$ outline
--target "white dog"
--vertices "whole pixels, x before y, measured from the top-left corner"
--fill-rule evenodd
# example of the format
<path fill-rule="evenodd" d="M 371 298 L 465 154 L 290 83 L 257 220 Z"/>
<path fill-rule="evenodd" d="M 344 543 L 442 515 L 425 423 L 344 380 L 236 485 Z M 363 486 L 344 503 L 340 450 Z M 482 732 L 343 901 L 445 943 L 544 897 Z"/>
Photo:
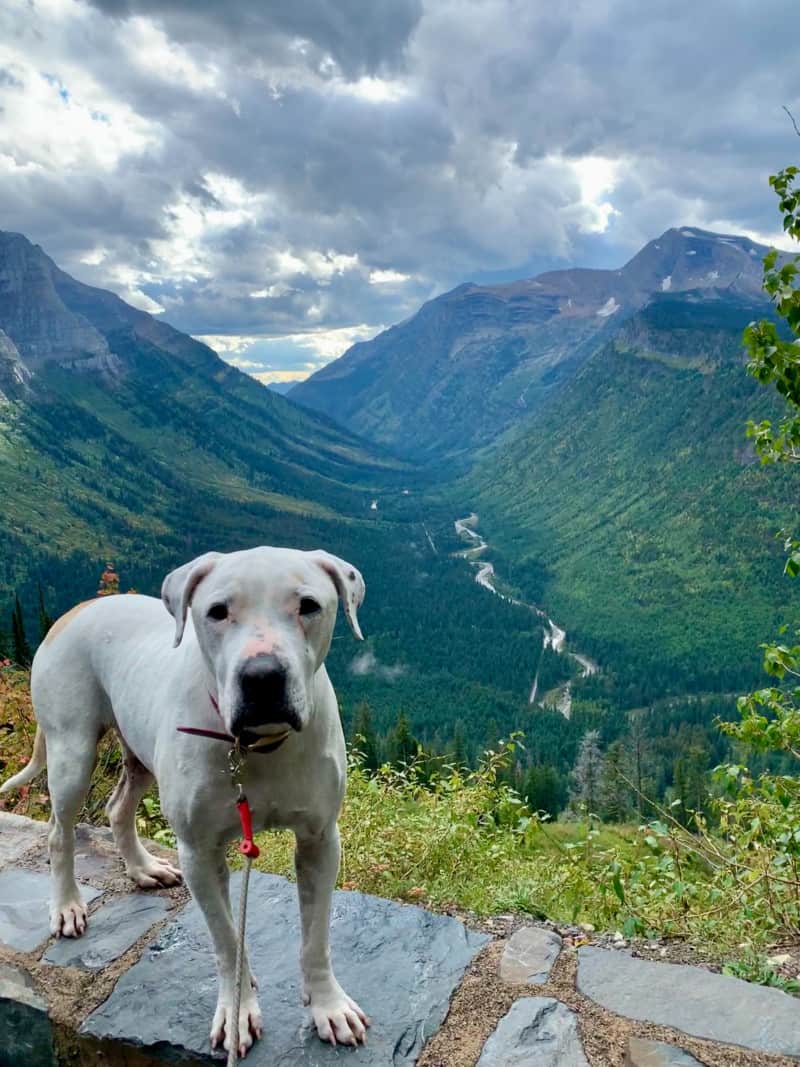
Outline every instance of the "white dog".
<path fill-rule="evenodd" d="M 336 1045 L 364 1042 L 367 1017 L 333 977 L 329 946 L 329 906 L 341 856 L 337 820 L 345 788 L 346 757 L 336 698 L 324 665 L 336 619 L 337 592 L 356 638 L 362 639 L 356 613 L 364 594 L 364 579 L 349 563 L 327 553 L 263 547 L 228 554 L 208 553 L 168 574 L 161 595 L 175 628 L 157 599 L 136 595 L 111 596 L 80 605 L 56 622 L 34 658 L 31 692 L 39 727 L 30 764 L 2 787 L 4 792 L 30 781 L 47 763 L 52 812 L 49 840 L 52 874 L 51 928 L 54 935 L 81 936 L 88 918 L 74 876 L 74 824 L 86 796 L 99 739 L 110 726 L 119 733 L 125 768 L 106 810 L 129 876 L 142 888 L 178 884 L 182 872 L 146 851 L 136 834 L 136 807 L 155 776 L 163 811 L 175 831 L 183 877 L 204 915 L 213 941 L 219 977 L 218 1001 L 211 1028 L 211 1042 L 229 1047 L 235 980 L 236 935 L 229 899 L 225 845 L 240 833 L 235 790 L 227 763 L 231 746 L 223 741 L 179 732 L 179 726 L 226 732 L 247 748 L 242 777 L 255 828 L 289 828 L 296 834 L 296 867 L 302 930 L 301 962 L 305 996 L 320 1038 Z M 263 1028 L 253 980 L 244 983 L 238 1022 L 239 1053 L 244 1056 Z"/>

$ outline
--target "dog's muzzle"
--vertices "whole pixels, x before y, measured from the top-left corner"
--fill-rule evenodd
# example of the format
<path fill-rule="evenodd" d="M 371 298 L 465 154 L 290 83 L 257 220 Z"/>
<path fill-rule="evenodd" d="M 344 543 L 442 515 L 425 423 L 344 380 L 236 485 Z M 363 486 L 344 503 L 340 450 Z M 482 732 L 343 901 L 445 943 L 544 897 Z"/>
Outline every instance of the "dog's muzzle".
<path fill-rule="evenodd" d="M 241 737 L 246 733 L 260 727 L 286 724 L 296 731 L 301 730 L 301 723 L 298 715 L 290 705 L 287 696 L 287 668 L 274 654 L 263 653 L 246 660 L 239 673 L 240 699 L 230 728 L 234 736 Z"/>

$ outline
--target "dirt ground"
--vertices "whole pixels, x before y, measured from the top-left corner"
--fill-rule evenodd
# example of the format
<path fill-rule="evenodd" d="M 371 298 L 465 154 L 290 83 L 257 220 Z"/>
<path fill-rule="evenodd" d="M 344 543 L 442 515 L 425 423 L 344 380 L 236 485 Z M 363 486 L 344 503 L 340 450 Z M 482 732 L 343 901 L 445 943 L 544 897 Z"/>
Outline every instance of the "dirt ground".
<path fill-rule="evenodd" d="M 418 1063 L 418 1067 L 474 1067 L 485 1043 L 499 1021 L 520 996 L 551 996 L 561 1001 L 577 1013 L 580 1034 L 587 1057 L 592 1067 L 624 1067 L 628 1038 L 634 1036 L 675 1044 L 690 1053 L 705 1067 L 797 1067 L 797 1061 L 790 1057 L 762 1054 L 731 1046 L 700 1040 L 661 1026 L 624 1019 L 602 1008 L 576 991 L 577 948 L 565 946 L 546 984 L 540 986 L 510 985 L 499 978 L 499 965 L 506 939 L 498 939 L 486 947 L 474 961 L 453 999 L 449 1013 L 443 1026 L 426 1047 Z"/>

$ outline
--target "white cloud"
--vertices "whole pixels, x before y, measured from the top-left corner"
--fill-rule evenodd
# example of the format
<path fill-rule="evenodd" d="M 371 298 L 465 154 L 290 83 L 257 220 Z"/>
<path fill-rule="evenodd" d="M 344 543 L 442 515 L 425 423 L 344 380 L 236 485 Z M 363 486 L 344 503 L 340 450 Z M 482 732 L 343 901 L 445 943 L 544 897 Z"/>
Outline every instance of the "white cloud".
<path fill-rule="evenodd" d="M 372 326 L 365 324 L 303 334 L 291 334 L 276 340 L 286 340 L 296 344 L 299 348 L 308 350 L 315 354 L 317 364 L 327 362 L 341 355 L 350 347 L 359 341 L 369 340 L 386 327 L 382 326 Z"/>
<path fill-rule="evenodd" d="M 114 170 L 125 158 L 154 149 L 161 143 L 162 134 L 158 124 L 138 114 L 125 102 L 111 97 L 84 69 L 71 63 L 60 64 L 55 72 L 42 70 L 35 61 L 3 39 L 3 17 L 0 13 L 0 68 L 7 76 L 0 83 L 0 106 L 4 118 L 0 132 L 0 154 L 7 156 L 19 167 L 35 165 L 49 171 L 59 170 L 65 177 L 72 171 L 94 171 L 100 173 Z"/>
<path fill-rule="evenodd" d="M 208 61 L 198 62 L 188 50 L 169 39 L 163 29 L 148 18 L 135 17 L 128 20 L 125 27 L 124 40 L 128 62 L 134 67 L 140 68 L 148 77 L 185 86 L 195 92 L 220 91 L 221 73 L 216 65 Z"/>
<path fill-rule="evenodd" d="M 224 358 L 245 351 L 261 338 L 254 337 L 229 335 L 196 335 L 195 339 L 207 345 Z M 228 361 L 238 366 L 242 364 L 235 359 L 231 358 Z M 252 364 L 256 366 L 261 364 Z"/>
<path fill-rule="evenodd" d="M 605 318 L 610 316 L 619 310 L 620 305 L 619 305 L 616 300 L 612 295 L 596 313 L 597 316 Z"/>
<path fill-rule="evenodd" d="M 786 163 L 793 136 L 779 103 L 800 109 L 795 39 L 771 29 L 785 13 L 786 0 L 764 0 L 760 6 L 674 0 L 669 20 L 649 5 L 579 0 L 569 7 L 501 0 L 395 0 L 390 4 L 317 0 L 287 6 L 228 0 L 224 5 L 194 0 L 4 0 L 0 5 L 0 227 L 25 232 L 70 272 L 165 315 L 187 332 L 243 344 L 239 356 L 271 336 L 287 360 L 338 350 L 334 332 L 407 318 L 425 299 L 474 276 L 530 274 L 571 262 L 617 266 L 645 241 L 671 226 L 693 225 L 780 243 L 775 204 L 764 177 Z M 725 49 L 718 48 L 721 19 L 726 26 Z"/>
<path fill-rule="evenodd" d="M 401 81 L 366 76 L 354 81 L 347 81 L 343 79 L 337 79 L 331 83 L 331 87 L 337 92 L 349 95 L 367 101 L 380 104 L 400 101 L 409 96 L 413 90 Z"/>
<path fill-rule="evenodd" d="M 357 676 L 364 676 L 373 675 L 391 683 L 404 674 L 406 669 L 402 664 L 386 665 L 380 662 L 373 651 L 368 650 L 355 656 L 350 663 L 350 672 Z"/>
<path fill-rule="evenodd" d="M 397 285 L 405 283 L 412 276 L 401 272 L 390 269 L 375 269 L 370 271 L 369 276 L 369 284 L 374 285 Z"/>
<path fill-rule="evenodd" d="M 253 376 L 264 384 L 269 384 L 273 382 L 298 382 L 303 380 L 309 375 L 300 371 L 285 371 L 272 370 L 256 372 Z"/>

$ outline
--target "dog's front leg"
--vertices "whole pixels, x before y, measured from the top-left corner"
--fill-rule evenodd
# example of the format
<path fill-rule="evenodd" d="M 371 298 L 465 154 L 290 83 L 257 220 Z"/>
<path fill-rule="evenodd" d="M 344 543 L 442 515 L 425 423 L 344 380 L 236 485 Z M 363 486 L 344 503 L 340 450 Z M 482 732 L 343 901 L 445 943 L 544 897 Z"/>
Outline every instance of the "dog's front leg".
<path fill-rule="evenodd" d="M 237 935 L 231 911 L 229 895 L 229 874 L 223 847 L 210 850 L 195 847 L 179 841 L 179 855 L 185 881 L 203 914 L 210 932 L 215 952 L 219 980 L 218 1000 L 210 1035 L 211 1044 L 215 1049 L 222 1041 L 224 1049 L 229 1050 L 234 1003 Z M 238 1019 L 238 1051 L 241 1056 L 246 1055 L 254 1040 L 262 1036 L 262 1018 L 246 958 L 243 967 L 244 979 Z"/>
<path fill-rule="evenodd" d="M 319 1037 L 325 1041 L 352 1045 L 365 1042 L 369 1020 L 358 1004 L 349 997 L 336 980 L 331 967 L 329 933 L 331 897 L 339 867 L 340 847 L 338 826 L 334 823 L 318 835 L 297 834 L 295 858 L 302 931 L 301 965 L 303 974 L 305 1003 L 309 1004 Z"/>

